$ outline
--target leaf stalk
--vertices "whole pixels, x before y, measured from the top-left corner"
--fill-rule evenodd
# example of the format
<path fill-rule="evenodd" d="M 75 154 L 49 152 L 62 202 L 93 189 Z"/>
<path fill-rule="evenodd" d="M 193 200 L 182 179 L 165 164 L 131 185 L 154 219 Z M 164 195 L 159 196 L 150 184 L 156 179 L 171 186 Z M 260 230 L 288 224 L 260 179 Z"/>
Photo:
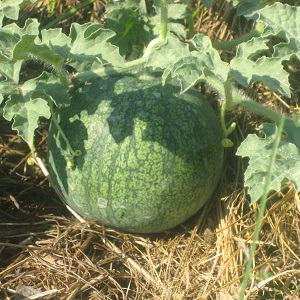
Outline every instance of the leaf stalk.
<path fill-rule="evenodd" d="M 161 0 L 161 22 L 160 26 L 161 26 L 160 32 L 160 36 L 159 36 L 162 40 L 166 40 L 167 34 L 168 16 L 167 4 L 167 0 Z"/>
<path fill-rule="evenodd" d="M 267 172 L 265 186 L 263 195 L 261 199 L 260 206 L 258 211 L 258 215 L 256 220 L 256 224 L 252 240 L 252 243 L 245 271 L 245 274 L 243 278 L 239 295 L 239 300 L 243 300 L 244 298 L 245 292 L 249 279 L 256 249 L 257 242 L 259 238 L 260 229 L 260 225 L 262 221 L 266 206 L 267 198 L 270 187 L 273 174 L 272 171 L 275 164 L 276 156 L 280 141 L 285 121 L 284 115 L 280 115 L 277 132 L 274 141 L 268 169 Z"/>
<path fill-rule="evenodd" d="M 251 32 L 245 34 L 240 37 L 234 39 L 229 41 L 213 43 L 213 47 L 217 50 L 224 50 L 235 47 L 242 43 L 246 42 L 256 37 L 260 37 L 265 29 L 265 25 L 259 22 L 257 22 L 254 28 Z"/>
<path fill-rule="evenodd" d="M 56 127 L 59 133 L 64 141 L 66 145 L 67 150 L 67 154 L 65 155 L 64 155 L 67 162 L 67 167 L 73 167 L 74 165 L 74 159 L 77 155 L 78 156 L 82 155 L 81 151 L 79 150 L 74 151 L 70 144 L 68 139 L 61 128 L 57 119 L 54 112 L 54 105 L 52 101 L 48 101 L 48 104 L 50 108 L 51 115 L 51 119 L 53 123 Z"/>

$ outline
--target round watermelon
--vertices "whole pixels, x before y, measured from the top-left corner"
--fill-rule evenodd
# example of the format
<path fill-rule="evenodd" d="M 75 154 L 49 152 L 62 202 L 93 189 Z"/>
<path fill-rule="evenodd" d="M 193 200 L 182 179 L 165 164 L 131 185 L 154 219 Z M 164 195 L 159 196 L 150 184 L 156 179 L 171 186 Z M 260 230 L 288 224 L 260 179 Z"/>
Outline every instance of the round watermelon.
<path fill-rule="evenodd" d="M 175 84 L 161 85 L 161 79 L 146 79 L 133 76 L 101 78 L 86 84 L 79 90 L 73 93 L 70 106 L 56 109 L 56 117 L 73 150 L 80 150 L 82 154 L 74 159 L 74 163 L 71 167 L 66 158 L 67 146 L 54 123 L 50 125 L 48 140 L 48 161 L 51 183 L 59 195 L 71 208 L 84 217 L 101 222 L 107 226 L 130 232 L 143 233 L 161 232 L 176 226 L 185 221 L 193 215 L 208 201 L 218 181 L 221 170 L 223 154 L 220 124 L 214 112 L 208 103 L 197 90 L 192 89 L 180 95 L 180 87 Z"/>

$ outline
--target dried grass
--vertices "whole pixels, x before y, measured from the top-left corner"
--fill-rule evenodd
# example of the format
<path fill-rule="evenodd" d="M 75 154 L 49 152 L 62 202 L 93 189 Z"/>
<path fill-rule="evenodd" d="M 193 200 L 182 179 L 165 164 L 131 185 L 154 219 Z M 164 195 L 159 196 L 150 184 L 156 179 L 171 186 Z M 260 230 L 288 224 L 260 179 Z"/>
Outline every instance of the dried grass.
<path fill-rule="evenodd" d="M 236 299 L 247 260 L 257 213 L 259 209 L 259 205 L 249 206 L 249 200 L 242 186 L 243 162 L 234 155 L 236 149 L 229 149 L 226 153 L 226 165 L 217 190 L 212 198 L 196 216 L 177 228 L 160 234 L 150 235 L 136 235 L 119 232 L 92 222 L 81 223 L 69 213 L 51 189 L 39 168 L 26 165 L 26 158 L 29 152 L 27 147 L 9 128 L 9 124 L 1 119 L 0 173 L 0 299 L 19 299 L 17 294 L 32 293 L 27 299 L 176 299 L 216 299 L 225 300 Z M 261 225 L 261 232 L 253 266 L 252 282 L 247 289 L 247 299 L 300 299 L 300 256 L 299 252 L 300 238 L 300 202 L 298 196 L 290 186 L 286 186 L 281 192 L 270 196 L 265 214 Z M 228 2 L 222 2 L 209 10 L 203 10 L 199 19 L 204 30 L 210 30 L 215 39 L 225 39 L 233 37 L 240 21 L 231 17 L 230 13 L 224 15 L 223 11 Z M 237 146 L 247 133 L 255 131 L 259 118 L 248 113 L 235 115 L 238 121 L 238 129 L 232 136 Z M 289 106 L 285 100 L 257 85 L 253 85 L 248 92 L 253 92 L 258 99 L 276 107 Z M 39 154 L 44 157 L 46 129 L 39 128 Z M 299 89 L 298 83 L 295 79 L 295 94 Z M 296 96 L 291 100 L 297 104 Z"/>

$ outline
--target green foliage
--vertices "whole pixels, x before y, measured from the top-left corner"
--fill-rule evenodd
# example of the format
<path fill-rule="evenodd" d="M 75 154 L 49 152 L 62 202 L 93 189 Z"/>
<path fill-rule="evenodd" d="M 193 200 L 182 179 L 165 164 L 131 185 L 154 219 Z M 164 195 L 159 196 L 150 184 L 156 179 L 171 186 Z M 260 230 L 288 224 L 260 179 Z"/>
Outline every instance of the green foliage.
<path fill-rule="evenodd" d="M 124 74 L 133 74 L 143 70 L 156 73 L 165 87 L 156 86 L 163 93 L 171 81 L 179 81 L 182 95 L 177 97 L 185 96 L 196 83 L 205 81 L 218 93 L 222 101 L 221 112 L 222 146 L 231 147 L 230 133 L 235 129 L 235 123 L 226 124 L 225 112 L 240 106 L 267 118 L 273 124 L 262 124 L 260 128 L 265 137 L 249 135 L 239 147 L 236 154 L 248 159 L 248 166 L 245 173 L 245 185 L 253 203 L 261 199 L 258 221 L 262 220 L 268 192 L 279 190 L 283 184 L 290 182 L 299 192 L 300 130 L 299 112 L 295 109 L 289 118 L 250 99 L 234 86 L 248 87 L 251 83 L 260 82 L 286 97 L 291 97 L 289 75 L 282 65 L 292 59 L 299 60 L 300 7 L 269 0 L 231 0 L 232 7 L 236 7 L 237 15 L 242 15 L 254 24 L 253 30 L 242 36 L 230 41 L 213 44 L 208 36 L 194 33 L 193 16 L 198 14 L 200 10 L 212 5 L 213 0 L 203 0 L 193 14 L 188 0 L 179 3 L 168 0 L 154 0 L 152 8 L 146 6 L 146 1 L 140 0 L 108 1 L 105 26 L 89 23 L 80 25 L 75 23 L 71 26 L 69 35 L 58 29 L 49 28 L 94 1 L 87 0 L 50 23 L 42 30 L 37 20 L 27 19 L 23 28 L 17 25 L 20 6 L 35 0 L 20 1 L 1 0 L 0 5 L 0 104 L 4 102 L 3 116 L 12 122 L 12 126 L 29 145 L 33 153 L 34 132 L 39 118 L 52 116 L 52 128 L 56 128 L 55 138 L 49 140 L 54 154 L 50 159 L 54 171 L 72 172 L 86 166 L 86 174 L 96 176 L 102 168 L 92 162 L 96 156 L 92 155 L 85 166 L 86 149 L 71 144 L 79 138 L 79 146 L 90 139 L 82 139 L 79 134 L 85 137 L 86 132 L 79 126 L 78 130 L 62 130 L 61 125 L 70 122 L 80 125 L 79 114 L 75 114 L 70 120 L 55 115 L 54 105 L 60 111 L 70 111 L 71 107 L 63 108 L 70 104 L 69 97 L 71 90 L 89 86 L 86 82 L 96 78 Z M 23 78 L 20 74 L 26 61 L 33 61 L 45 66 L 46 70 L 34 78 Z M 259 232 L 257 225 L 239 298 L 244 298 Z M 233 48 L 236 54 L 230 61 L 223 61 L 218 50 Z M 114 177 L 116 187 L 139 182 L 131 177 L 126 179 Z M 71 180 L 67 183 L 69 190 L 82 186 L 81 172 L 77 173 L 78 185 Z M 113 216 L 114 220 L 122 220 L 125 205 L 121 204 Z M 108 204 L 94 191 L 95 200 L 101 211 Z M 100 95 L 101 86 L 90 98 L 91 103 Z M 163 227 L 153 222 L 148 231 L 158 230 Z M 207 157 L 203 158 L 198 169 L 203 173 L 202 166 L 206 167 Z M 158 151 L 148 151 L 151 163 Z M 139 222 L 144 215 L 141 210 L 134 218 Z M 209 165 L 218 166 L 219 161 L 215 156 Z M 89 130 L 93 128 L 94 120 L 89 110 L 90 122 Z M 208 137 L 217 122 L 202 135 Z M 107 142 L 96 137 L 95 145 Z M 54 160 L 59 157 L 63 163 L 55 165 Z M 176 219 L 178 223 L 177 211 L 168 220 Z M 67 186 L 61 181 L 58 177 L 57 186 Z M 156 211 L 151 202 L 148 210 Z M 207 192 L 212 192 L 213 186 L 207 186 Z M 126 98 L 125 104 L 137 97 Z M 163 178 L 162 187 L 169 187 Z M 92 212 L 95 207 L 88 207 L 86 211 Z M 87 186 L 93 186 L 86 177 Z M 155 191 L 153 181 L 149 187 Z M 153 133 L 160 128 L 152 127 Z M 68 74 L 67 70 L 73 70 L 73 74 Z M 145 174 L 149 180 L 149 169 Z M 149 197 L 146 192 L 141 198 Z M 178 117 L 171 115 L 175 122 Z M 102 174 L 99 181 L 107 176 Z M 95 164 L 96 170 L 90 172 Z M 86 194 L 77 201 L 85 199 Z M 137 118 L 137 123 L 144 119 Z M 178 149 L 183 146 L 178 142 Z M 205 153 L 212 153 L 211 149 Z M 141 128 L 146 125 L 142 122 Z"/>
<path fill-rule="evenodd" d="M 270 5 L 276 2 L 276 0 L 232 0 L 231 2 L 234 7 L 237 7 L 237 15 L 241 16 L 242 15 L 248 17 L 250 17 L 257 13 L 258 10 L 266 6 L 266 5 Z"/>
<path fill-rule="evenodd" d="M 176 78 L 180 80 L 183 93 L 200 81 L 205 79 L 207 74 L 213 73 L 223 81 L 227 79 L 229 70 L 227 65 L 228 64 L 222 61 L 217 51 L 213 48 L 210 40 L 207 36 L 201 35 L 196 35 L 188 44 L 180 41 L 174 37 L 167 38 L 166 43 L 150 55 L 147 65 L 155 69 L 160 68 L 164 70 L 162 77 L 164 83 Z"/>
<path fill-rule="evenodd" d="M 267 109 L 248 98 L 233 86 L 237 84 L 247 88 L 252 82 L 261 82 L 286 97 L 290 97 L 289 75 L 282 64 L 292 58 L 300 59 L 300 47 L 298 33 L 300 29 L 300 11 L 299 7 L 272 1 L 250 1 L 246 0 L 232 1 L 232 5 L 237 7 L 238 14 L 244 15 L 255 23 L 254 30 L 243 37 L 225 43 L 213 44 L 208 36 L 198 33 L 188 40 L 183 21 L 191 18 L 190 5 L 185 1 L 176 4 L 167 0 L 165 11 L 160 1 L 154 1 L 152 9 L 147 8 L 145 2 L 136 0 L 110 1 L 107 5 L 107 28 L 95 23 L 89 23 L 80 25 L 75 23 L 71 26 L 69 34 L 65 34 L 59 29 L 41 29 L 37 20 L 27 19 L 23 28 L 15 22 L 5 26 L 3 20 L 9 18 L 17 20 L 20 6 L 26 2 L 20 1 L 1 1 L 0 6 L 0 18 L 1 22 L 0 35 L 0 103 L 5 99 L 4 117 L 13 122 L 13 126 L 31 146 L 38 118 L 50 116 L 50 105 L 63 106 L 68 105 L 69 90 L 75 84 L 98 77 L 136 72 L 142 68 L 160 73 L 163 85 L 173 80 L 179 80 L 183 94 L 198 82 L 206 81 L 217 91 L 224 102 L 222 111 L 235 109 L 238 104 L 266 117 L 278 125 L 280 114 Z M 278 175 L 276 184 L 271 185 L 277 191 L 281 183 L 290 180 L 298 190 L 300 185 L 294 177 L 289 160 L 299 161 L 300 138 L 299 117 L 296 113 L 294 119 L 286 118 L 284 130 L 288 138 L 282 139 L 279 149 L 290 150 L 292 157 L 278 156 L 278 165 L 286 163 L 287 168 L 284 172 L 284 179 Z M 273 135 L 267 131 L 265 139 L 252 136 L 246 139 L 237 153 L 245 157 L 252 157 L 251 144 L 259 145 L 267 152 L 272 144 Z M 256 172 L 262 167 L 258 159 L 250 159 L 246 175 L 246 183 L 254 203 L 263 193 L 259 188 L 254 195 Z M 20 80 L 20 73 L 24 64 L 29 59 L 46 66 L 48 71 L 26 81 Z M 236 56 L 229 63 L 222 60 L 217 49 L 223 49 L 227 47 L 236 49 Z M 226 129 L 225 113 L 222 113 L 223 144 L 232 145 L 228 136 L 230 127 Z M 213 1 L 203 1 L 204 5 L 210 6 Z M 167 37 L 159 34 L 167 28 Z M 71 76 L 66 72 L 71 68 L 75 71 Z M 263 125 L 262 130 L 268 128 Z"/>
<path fill-rule="evenodd" d="M 276 126 L 273 124 L 268 124 L 266 123 L 261 126 L 261 130 L 265 136 L 263 139 L 254 134 L 249 134 L 237 151 L 237 155 L 245 157 L 249 157 L 249 166 L 245 173 L 245 184 L 248 188 L 248 192 L 251 198 L 251 202 L 254 203 L 262 196 L 269 168 L 269 164 L 271 153 L 270 149 L 272 149 L 276 132 Z M 295 144 L 293 139 L 288 136 L 286 137 L 282 137 L 278 147 L 275 159 L 275 164 L 272 170 L 272 176 L 270 186 L 270 190 L 275 191 L 279 191 L 282 186 L 287 182 L 291 182 L 296 190 L 300 190 L 300 158 L 299 149 Z M 295 132 L 300 140 L 300 130 L 295 128 Z"/>
<path fill-rule="evenodd" d="M 31 2 L 32 3 L 37 1 L 39 0 L 13 0 L 15 1 L 7 0 L 1 0 L 0 5 L 0 20 L 2 20 L 4 16 L 10 19 L 17 20 L 19 15 L 20 6 Z"/>
<path fill-rule="evenodd" d="M 106 7 L 109 12 L 106 17 L 109 26 L 116 34 L 111 40 L 111 42 L 119 47 L 121 56 L 130 54 L 130 58 L 132 59 L 141 55 L 145 47 L 154 37 L 153 32 L 153 28 L 147 16 L 146 5 L 144 1 L 124 1 L 116 2 L 112 0 L 108 2 Z"/>

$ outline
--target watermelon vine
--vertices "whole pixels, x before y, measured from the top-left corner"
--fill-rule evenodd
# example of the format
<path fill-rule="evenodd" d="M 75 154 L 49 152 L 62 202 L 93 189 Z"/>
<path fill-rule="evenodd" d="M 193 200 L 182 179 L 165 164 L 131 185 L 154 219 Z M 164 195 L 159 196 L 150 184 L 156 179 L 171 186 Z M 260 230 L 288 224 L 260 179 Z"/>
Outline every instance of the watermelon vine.
<path fill-rule="evenodd" d="M 168 17 L 168 9 L 181 12 L 171 18 L 190 18 L 189 7 L 184 4 L 174 4 L 163 0 L 156 8 L 160 13 L 160 22 L 154 21 L 158 33 L 148 44 L 142 56 L 134 60 L 126 61 L 119 53 L 119 48 L 111 43 L 110 39 L 116 36 L 114 32 L 97 24 L 72 25 L 69 36 L 63 34 L 60 29 L 40 29 L 37 20 L 28 19 L 22 29 L 15 23 L 4 25 L 5 17 L 17 20 L 20 2 L 1 4 L 1 35 L 5 42 L 2 47 L 0 71 L 3 77 L 1 82 L 2 100 L 6 97 L 3 115 L 7 120 L 13 120 L 13 126 L 30 146 L 34 154 L 33 143 L 34 132 L 39 114 L 30 104 L 32 100 L 41 105 L 41 116 L 48 117 L 50 111 L 49 102 L 58 107 L 68 105 L 68 89 L 96 78 L 131 73 L 143 68 L 161 72 L 163 85 L 175 79 L 179 80 L 183 93 L 199 81 L 205 81 L 216 90 L 223 101 L 221 112 L 221 122 L 223 133 L 223 146 L 233 146 L 229 136 L 235 127 L 234 122 L 227 127 L 225 117 L 227 111 L 233 111 L 237 105 L 262 115 L 277 124 L 281 117 L 280 113 L 269 109 L 250 99 L 233 86 L 237 83 L 245 87 L 251 82 L 258 80 L 286 96 L 290 96 L 288 74 L 283 68 L 282 63 L 293 57 L 299 57 L 298 44 L 295 28 L 299 26 L 297 17 L 289 18 L 299 14 L 299 8 L 275 2 L 274 4 L 249 13 L 246 17 L 255 21 L 255 25 L 252 31 L 243 36 L 231 41 L 212 44 L 207 36 L 200 34 L 192 34 L 190 40 L 183 41 L 170 32 L 170 28 L 182 33 L 182 27 L 173 24 Z M 57 79 L 50 74 L 47 79 L 61 85 L 59 89 L 60 93 L 55 93 L 48 88 L 42 76 L 19 85 L 19 73 L 23 62 L 29 59 L 43 61 L 45 65 L 50 65 Z M 299 117 L 294 113 L 291 118 L 285 116 L 284 132 L 289 139 L 281 140 L 299 147 Z M 228 64 L 222 61 L 217 50 L 230 48 L 235 46 L 237 50 L 235 58 Z M 272 50 L 266 48 L 268 41 L 279 34 L 286 40 L 275 45 Z M 284 24 L 274 23 L 272 19 L 275 12 L 284 20 Z M 77 72 L 71 76 L 66 73 L 65 64 L 73 67 Z M 290 178 L 297 191 L 299 188 L 299 179 Z M 18 122 L 24 115 L 29 116 L 25 122 Z M 73 158 L 75 152 L 69 151 Z M 272 77 L 273 68 L 276 76 Z M 118 7 L 121 14 L 123 8 Z M 267 50 L 268 56 L 263 55 Z"/>
<path fill-rule="evenodd" d="M 1 75 L 0 88 L 1 95 L 0 101 L 4 103 L 3 117 L 12 122 L 12 126 L 29 145 L 34 156 L 34 134 L 39 117 L 50 118 L 54 111 L 53 106 L 59 108 L 70 105 L 70 90 L 79 89 L 88 81 L 110 76 L 135 74 L 142 70 L 147 70 L 160 75 L 162 86 L 176 81 L 180 83 L 181 93 L 185 93 L 200 82 L 207 82 L 219 95 L 222 101 L 220 120 L 222 131 L 223 146 L 228 147 L 233 146 L 230 135 L 235 128 L 235 123 L 227 124 L 225 116 L 227 111 L 234 111 L 238 106 L 264 116 L 273 123 L 262 125 L 261 130 L 265 136 L 265 140 L 250 134 L 240 146 L 237 155 L 250 158 L 245 183 L 253 204 L 263 195 L 263 186 L 253 190 L 253 182 L 260 180 L 266 176 L 267 172 L 263 165 L 251 159 L 254 154 L 246 151 L 253 142 L 264 150 L 269 158 L 271 154 L 268 150 L 274 137 L 274 132 L 282 118 L 282 114 L 265 107 L 246 96 L 237 87 L 247 87 L 254 82 L 261 82 L 286 97 L 290 97 L 289 73 L 283 68 L 283 63 L 293 58 L 300 59 L 300 47 L 298 38 L 300 13 L 299 7 L 276 2 L 271 5 L 259 6 L 253 4 L 245 5 L 233 0 L 232 5 L 237 7 L 237 12 L 255 23 L 252 31 L 243 36 L 228 42 L 212 43 L 208 36 L 191 31 L 188 37 L 185 28 L 178 20 L 186 19 L 190 25 L 192 13 L 189 5 L 162 0 L 161 3 L 153 3 L 160 15 L 151 16 L 143 15 L 147 22 L 137 17 L 138 25 L 141 29 L 137 46 L 144 53 L 137 58 L 129 59 L 120 53 L 126 53 L 118 33 L 99 24 L 72 24 L 68 35 L 57 28 L 41 30 L 39 22 L 35 19 L 28 19 L 22 28 L 17 23 L 19 9 L 26 1 L 0 2 L 0 51 L 0 71 Z M 283 184 L 289 181 L 298 192 L 300 188 L 300 176 L 291 166 L 299 161 L 300 137 L 299 114 L 292 111 L 290 116 L 284 116 L 283 130 L 285 134 L 280 141 L 279 149 L 288 149 L 289 156 L 283 158 L 278 156 L 275 162 L 275 172 L 270 186 L 270 190 L 279 190 Z M 44 72 L 38 77 L 21 82 L 20 73 L 22 65 L 29 60 L 39 61 L 51 67 L 52 72 Z M 67 136 L 60 132 L 67 145 L 66 154 L 70 168 L 76 166 L 76 158 L 81 153 L 71 147 Z M 218 49 L 236 48 L 236 56 L 228 63 L 221 59 Z M 116 8 L 122 17 L 123 9 L 131 9 L 133 4 L 125 2 L 121 6 L 117 4 Z M 144 11 L 140 4 L 136 4 L 133 12 Z M 130 32 L 123 31 L 122 35 L 131 41 Z M 269 44 L 274 37 L 279 39 L 270 49 Z M 110 9 L 114 11 L 114 2 L 108 2 Z M 284 173 L 279 172 L 282 165 L 287 166 Z M 108 17 L 115 23 L 116 19 L 112 13 Z M 54 118 L 53 121 L 59 129 L 59 121 Z M 68 74 L 67 69 L 75 70 L 72 74 Z M 121 24 L 117 24 L 116 29 L 123 28 Z M 168 17 L 170 10 L 174 15 Z M 147 32 L 147 40 L 143 39 Z M 7 22 L 8 18 L 14 21 Z"/>
<path fill-rule="evenodd" d="M 226 118 L 227 112 L 233 112 L 240 107 L 265 117 L 270 123 L 261 124 L 260 130 L 264 138 L 251 134 L 239 145 L 236 154 L 249 159 L 249 164 L 245 174 L 245 182 L 252 204 L 261 199 L 265 200 L 269 191 L 277 191 L 289 181 L 297 194 L 300 190 L 300 120 L 298 107 L 291 110 L 288 116 L 266 107 L 250 98 L 242 90 L 254 82 L 260 82 L 286 97 L 291 97 L 288 71 L 282 65 L 288 61 L 300 58 L 300 11 L 299 7 L 272 1 L 269 6 L 263 1 L 231 1 L 238 13 L 254 23 L 253 29 L 245 35 L 230 41 L 214 43 L 204 34 L 195 33 L 193 26 L 193 16 L 212 1 L 204 1 L 193 14 L 190 4 L 173 2 L 168 0 L 154 1 L 155 15 L 150 17 L 146 14 L 144 1 L 138 3 L 109 1 L 107 19 L 115 30 L 93 23 L 79 24 L 73 23 L 67 35 L 60 28 L 49 28 L 58 23 L 60 18 L 42 28 L 37 19 L 27 19 L 23 27 L 18 25 L 19 9 L 25 4 L 35 0 L 25 1 L 0 1 L 0 101 L 3 117 L 12 123 L 12 127 L 29 145 L 32 155 L 28 162 L 37 161 L 34 146 L 34 134 L 40 117 L 51 119 L 49 146 L 49 163 L 52 182 L 59 195 L 84 216 L 96 219 L 99 214 L 106 225 L 135 232 L 155 232 L 171 228 L 186 220 L 208 200 L 216 185 L 221 172 L 223 148 L 234 146 L 230 136 L 236 128 L 236 122 L 228 124 Z M 208 104 L 194 88 L 199 82 L 205 82 L 215 90 L 221 100 L 220 121 L 216 118 Z M 24 80 L 21 75 L 22 65 L 32 60 L 44 65 L 46 70 L 34 78 Z M 236 55 L 228 62 L 223 61 L 218 51 L 235 48 Z M 252 264 L 250 259 L 240 295 L 242 300 Z M 151 73 L 155 78 L 151 82 L 141 78 L 141 73 Z M 128 54 L 127 41 L 137 50 Z M 92 137 L 96 128 L 92 113 L 97 113 L 96 137 Z M 128 11 L 132 13 L 134 23 L 126 18 Z M 179 142 L 178 133 L 185 138 L 182 146 Z M 89 0 L 79 5 L 82 7 L 95 1 Z M 163 117 L 157 111 L 158 107 L 166 113 Z M 129 28 L 139 28 L 138 32 L 131 33 Z M 175 101 L 181 110 L 173 110 Z M 254 255 L 255 245 L 254 241 L 250 257 Z M 143 113 L 146 105 L 151 113 Z M 77 10 L 72 10 L 62 17 L 70 15 Z M 266 202 L 262 201 L 261 216 Z M 166 108 L 162 106 L 162 97 L 166 102 Z M 163 127 L 169 128 L 171 132 L 164 132 Z M 192 131 L 197 127 L 201 133 Z M 84 187 L 81 183 L 83 178 L 86 183 Z M 185 20 L 189 31 L 183 24 Z M 139 147 L 131 149 L 137 143 Z M 89 165 L 85 160 L 88 156 Z M 82 126 L 85 121 L 88 126 Z M 168 127 L 174 123 L 174 128 Z"/>

